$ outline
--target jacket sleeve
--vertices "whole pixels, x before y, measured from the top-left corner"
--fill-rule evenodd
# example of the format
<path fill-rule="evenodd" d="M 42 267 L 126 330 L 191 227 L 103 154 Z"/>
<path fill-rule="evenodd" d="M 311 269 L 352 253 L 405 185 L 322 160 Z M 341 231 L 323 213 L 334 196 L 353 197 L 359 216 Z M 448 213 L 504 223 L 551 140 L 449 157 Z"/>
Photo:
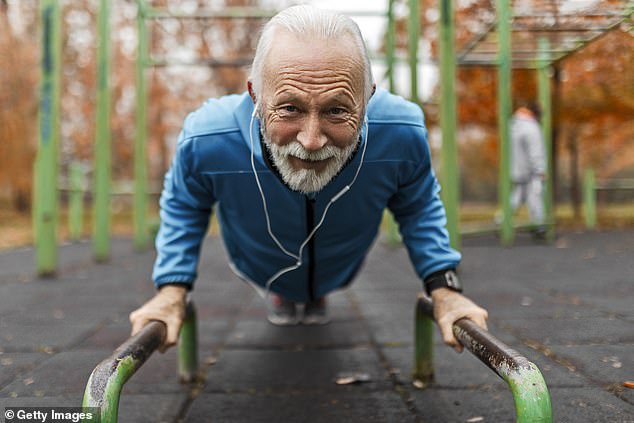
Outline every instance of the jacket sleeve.
<path fill-rule="evenodd" d="M 460 253 L 450 247 L 449 236 L 446 227 L 446 215 L 444 207 L 439 196 L 440 188 L 431 165 L 430 154 L 426 138 L 426 132 L 424 128 L 417 128 L 414 156 L 417 160 L 405 162 L 400 172 L 398 192 L 390 199 L 388 205 L 399 225 L 399 229 L 413 265 L 419 277 L 423 280 L 433 273 L 445 269 L 455 269 L 459 264 L 461 257 Z"/>
<path fill-rule="evenodd" d="M 201 244 L 207 230 L 212 206 L 215 202 L 212 187 L 205 184 L 195 172 L 196 160 L 195 141 L 191 139 L 183 139 L 185 134 L 181 132 L 176 153 L 170 169 L 166 175 L 160 201 L 160 215 L 161 221 L 160 228 L 155 241 L 157 256 L 153 271 L 153 279 L 157 287 L 169 283 L 175 283 L 186 284 L 191 289 L 197 276 L 197 269 Z"/>

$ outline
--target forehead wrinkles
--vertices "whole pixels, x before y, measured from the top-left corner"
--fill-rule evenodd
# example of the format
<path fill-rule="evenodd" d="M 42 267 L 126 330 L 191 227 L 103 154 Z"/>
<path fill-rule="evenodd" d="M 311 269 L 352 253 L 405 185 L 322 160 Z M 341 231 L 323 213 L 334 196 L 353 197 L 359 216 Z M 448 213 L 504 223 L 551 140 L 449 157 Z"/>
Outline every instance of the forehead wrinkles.
<path fill-rule="evenodd" d="M 358 101 L 354 96 L 360 96 L 360 92 L 354 92 L 358 91 L 359 87 L 355 90 L 355 81 L 349 73 L 338 73 L 328 70 L 323 71 L 305 70 L 296 70 L 277 74 L 272 82 L 271 87 L 274 95 L 291 94 L 298 91 L 308 94 L 310 93 L 323 94 L 327 93 L 333 96 L 341 96 L 356 105 Z"/>

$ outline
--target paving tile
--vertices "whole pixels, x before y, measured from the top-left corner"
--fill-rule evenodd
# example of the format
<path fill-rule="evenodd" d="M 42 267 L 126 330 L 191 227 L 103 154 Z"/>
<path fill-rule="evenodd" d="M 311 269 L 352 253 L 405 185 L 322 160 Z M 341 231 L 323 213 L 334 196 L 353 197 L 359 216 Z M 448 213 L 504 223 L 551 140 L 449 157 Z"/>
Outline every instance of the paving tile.
<path fill-rule="evenodd" d="M 381 364 L 375 351 L 367 348 L 299 351 L 237 350 L 224 350 L 218 358 L 218 362 L 208 372 L 205 392 L 283 392 L 289 392 L 307 390 L 336 390 L 343 393 L 364 391 L 365 392 L 381 389 L 390 389 L 391 385 L 388 374 Z M 335 382 L 342 373 L 354 373 L 361 372 L 369 376 L 371 380 L 358 386 L 338 386 Z"/>
<path fill-rule="evenodd" d="M 111 353 L 103 351 L 87 351 L 83 352 L 62 352 L 51 356 L 29 372 L 21 374 L 18 378 L 0 390 L 0 397 L 38 397 L 61 396 L 73 394 L 82 397 L 88 379 L 95 366 Z"/>
<path fill-rule="evenodd" d="M 95 330 L 95 323 L 88 323 L 74 322 L 70 324 L 58 321 L 51 321 L 45 324 L 32 325 L 24 324 L 16 324 L 0 326 L 0 344 L 3 350 L 7 352 L 17 351 L 32 352 L 42 351 L 50 349 L 62 349 L 70 346 L 91 332 Z"/>
<path fill-rule="evenodd" d="M 607 343 L 634 342 L 634 332 L 630 323 L 618 319 L 602 318 L 560 318 L 558 319 L 507 319 L 499 323 L 502 328 L 520 336 L 535 340 L 545 345 L 581 345 L 595 343 Z"/>
<path fill-rule="evenodd" d="M 551 347 L 552 351 L 559 356 L 564 357 L 575 365 L 580 373 L 585 375 L 594 382 L 604 385 L 620 385 L 627 380 L 634 381 L 634 344 L 617 344 L 615 345 L 589 345 L 567 346 L 556 345 Z M 634 389 L 630 391 L 634 394 Z"/>
<path fill-rule="evenodd" d="M 260 348 L 269 349 L 273 348 L 290 349 L 351 347 L 369 343 L 369 338 L 364 323 L 359 321 L 333 321 L 329 324 L 324 326 L 306 326 L 302 325 L 281 327 L 272 325 L 265 320 L 261 319 L 256 321 L 239 321 L 234 330 L 230 335 L 226 345 L 231 348 Z"/>
<path fill-rule="evenodd" d="M 615 422 L 626 423 L 634 421 L 634 405 L 626 403 L 610 393 L 596 388 L 554 388 L 550 390 L 553 410 L 553 421 L 565 423 L 590 422 Z"/>
<path fill-rule="evenodd" d="M 305 392 L 301 391 L 292 392 L 259 394 L 242 393 L 238 394 L 203 394 L 196 398 L 184 422 L 193 423 L 209 421 L 220 423 L 232 423 L 242 421 L 253 423 L 283 422 L 288 423 L 345 422 L 415 422 L 415 418 L 407 409 L 399 396 L 394 392 L 365 392 L 361 395 L 353 393 L 343 393 L 335 389 L 324 391 Z"/>
<path fill-rule="evenodd" d="M 33 369 L 42 361 L 50 357 L 45 353 L 4 353 L 0 355 L 0 388 L 1 388 L 9 383 L 20 374 L 28 372 Z"/>

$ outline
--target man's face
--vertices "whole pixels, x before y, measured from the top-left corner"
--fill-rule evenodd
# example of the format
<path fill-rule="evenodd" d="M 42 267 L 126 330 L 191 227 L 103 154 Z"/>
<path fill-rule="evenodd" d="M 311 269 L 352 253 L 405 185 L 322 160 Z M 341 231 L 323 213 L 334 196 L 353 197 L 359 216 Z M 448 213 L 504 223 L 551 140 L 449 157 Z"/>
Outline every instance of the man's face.
<path fill-rule="evenodd" d="M 308 42 L 285 32 L 280 32 L 267 57 L 262 76 L 263 86 L 260 96 L 262 125 L 264 139 L 271 152 L 274 163 L 285 181 L 292 189 L 306 193 L 319 191 L 340 171 L 356 148 L 361 127 L 363 108 L 363 65 L 351 40 L 343 40 L 337 43 L 313 40 Z"/>

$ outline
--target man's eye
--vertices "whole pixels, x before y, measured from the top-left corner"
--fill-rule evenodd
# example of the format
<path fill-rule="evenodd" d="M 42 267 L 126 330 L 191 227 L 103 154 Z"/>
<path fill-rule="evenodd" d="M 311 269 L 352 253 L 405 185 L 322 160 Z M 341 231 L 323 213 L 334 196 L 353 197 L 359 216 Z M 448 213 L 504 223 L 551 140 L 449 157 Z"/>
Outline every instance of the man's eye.
<path fill-rule="evenodd" d="M 336 107 L 334 107 L 329 110 L 329 114 L 334 115 L 340 115 L 344 113 L 346 111 L 342 108 Z"/>
<path fill-rule="evenodd" d="M 297 107 L 291 105 L 287 105 L 282 108 L 284 112 L 294 113 L 298 111 Z"/>

